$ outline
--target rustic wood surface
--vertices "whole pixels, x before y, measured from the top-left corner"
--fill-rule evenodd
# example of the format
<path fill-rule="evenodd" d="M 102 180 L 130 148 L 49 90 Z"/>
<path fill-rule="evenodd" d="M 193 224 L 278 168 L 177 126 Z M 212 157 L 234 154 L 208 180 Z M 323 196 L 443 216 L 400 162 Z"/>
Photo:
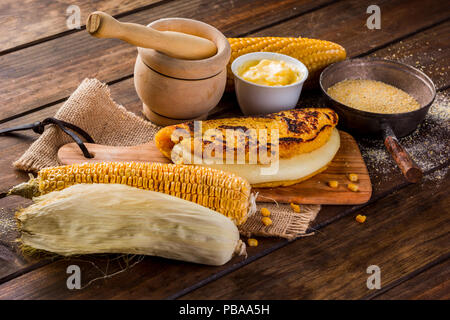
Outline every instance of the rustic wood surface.
<path fill-rule="evenodd" d="M 418 185 L 408 184 L 385 150 L 381 139 L 356 137 L 369 172 L 373 188 L 372 197 L 368 204 L 355 206 L 324 206 L 311 227 L 315 235 L 290 242 L 279 239 L 260 239 L 259 247 L 249 248 L 249 259 L 235 258 L 223 267 L 208 267 L 151 257 L 92 256 L 68 259 L 53 257 L 22 257 L 17 246 L 13 215 L 16 208 L 26 206 L 31 202 L 18 197 L 1 197 L 2 193 L 14 185 L 27 179 L 27 174 L 13 169 L 12 164 L 39 135 L 27 132 L 0 138 L 0 298 L 17 299 L 114 299 L 239 298 L 245 299 L 292 298 L 396 299 L 448 299 L 450 290 L 448 257 L 449 223 L 448 172 L 450 149 L 450 129 L 444 113 L 448 114 L 450 42 L 448 38 L 450 10 L 439 1 L 379 1 L 382 17 L 381 30 L 368 30 L 365 25 L 367 8 L 371 1 L 252 0 L 244 1 L 108 1 L 78 1 L 83 18 L 92 10 L 103 10 L 126 22 L 147 23 L 157 18 L 174 16 L 198 19 L 216 26 L 228 36 L 264 35 L 316 37 L 337 42 L 346 47 L 349 57 L 368 56 L 402 61 L 419 68 L 432 78 L 438 90 L 437 100 L 423 124 L 410 136 L 399 140 L 424 171 L 424 180 Z M 84 77 L 95 77 L 110 84 L 111 93 L 115 100 L 140 116 L 142 106 L 134 90 L 132 75 L 136 49 L 119 41 L 94 39 L 83 30 L 68 30 L 65 24 L 67 3 L 41 0 L 33 1 L 22 7 L 18 2 L 7 0 L 0 5 L 4 30 L 0 38 L 0 128 L 37 121 L 52 116 Z M 72 291 L 66 288 L 66 266 L 75 263 L 81 267 L 85 289 Z M 226 94 L 210 117 L 222 117 L 240 112 L 233 94 Z M 380 265 L 382 275 L 382 290 L 368 290 L 365 284 L 367 278 L 366 269 L 370 264 Z M 322 106 L 324 102 L 318 91 L 303 93 L 299 106 Z M 353 218 L 359 213 L 368 216 L 366 223 L 358 224 Z M 46 19 L 34 12 L 46 10 L 48 14 Z M 91 282 L 105 274 L 113 276 Z"/>
<path fill-rule="evenodd" d="M 450 235 L 446 229 L 439 227 L 450 222 L 448 215 L 442 214 L 450 204 L 448 193 L 450 172 L 439 185 L 426 180 L 422 184 L 409 186 L 383 199 L 383 207 L 375 203 L 368 206 L 358 213 L 367 216 L 366 224 L 360 224 L 355 221 L 354 215 L 350 215 L 322 229 L 315 235 L 292 243 L 279 250 L 216 281 L 183 297 L 187 299 L 197 299 L 201 297 L 207 297 L 211 299 L 277 299 L 283 291 L 283 299 L 338 299 L 363 298 L 371 293 L 366 284 L 366 268 L 371 265 L 380 266 L 383 287 L 389 286 L 392 282 L 437 259 L 448 252 L 447 244 L 450 240 Z"/>
<path fill-rule="evenodd" d="M 448 289 L 450 280 L 450 265 L 449 254 L 444 259 L 444 261 L 439 260 L 431 267 L 422 272 L 422 270 L 418 270 L 419 273 L 410 279 L 403 282 L 392 289 L 378 295 L 374 295 L 373 299 L 381 300 L 382 299 L 433 299 L 450 300 L 450 293 Z"/>
<path fill-rule="evenodd" d="M 100 10 L 115 16 L 120 16 L 135 11 L 139 11 L 147 8 L 162 0 L 114 0 L 96 1 L 80 0 L 75 2 L 65 1 L 53 1 L 49 0 L 35 1 L 31 5 L 24 5 L 23 1 L 5 0 L 0 3 L 0 12 L 2 12 L 0 19 L 0 23 L 3 27 L 0 36 L 0 54 L 19 50 L 27 46 L 39 43 L 69 32 L 78 31 L 78 29 L 68 30 L 66 22 L 68 17 L 73 11 L 69 9 L 69 14 L 66 12 L 70 4 L 76 4 L 80 10 L 80 27 L 84 27 L 86 20 L 90 12 Z M 45 12 L 45 19 L 37 12 Z"/>

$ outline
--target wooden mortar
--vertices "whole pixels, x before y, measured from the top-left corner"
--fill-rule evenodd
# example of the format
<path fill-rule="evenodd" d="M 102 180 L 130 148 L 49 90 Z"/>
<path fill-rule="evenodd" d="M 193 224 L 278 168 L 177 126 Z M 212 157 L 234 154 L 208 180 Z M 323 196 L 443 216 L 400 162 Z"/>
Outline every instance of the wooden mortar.
<path fill-rule="evenodd" d="M 148 26 L 161 31 L 176 31 L 203 37 L 214 42 L 217 47 L 217 54 L 207 59 L 197 60 L 187 60 L 174 58 L 152 49 L 138 47 L 138 54 L 135 65 L 134 74 L 134 81 L 136 90 L 143 104 L 143 113 L 150 120 L 159 125 L 168 125 L 198 119 L 205 119 L 209 111 L 216 106 L 223 94 L 226 82 L 226 67 L 231 55 L 231 49 L 227 39 L 219 30 L 205 23 L 195 20 L 180 18 L 167 18 L 152 22 Z"/>

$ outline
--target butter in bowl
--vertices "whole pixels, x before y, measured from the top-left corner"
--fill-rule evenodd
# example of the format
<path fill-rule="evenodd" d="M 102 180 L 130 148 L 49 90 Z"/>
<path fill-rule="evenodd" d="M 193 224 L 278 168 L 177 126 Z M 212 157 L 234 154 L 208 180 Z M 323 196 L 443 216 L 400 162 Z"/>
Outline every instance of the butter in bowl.
<path fill-rule="evenodd" d="M 308 71 L 305 65 L 298 60 L 289 56 L 277 53 L 269 52 L 255 52 L 240 56 L 232 62 L 231 69 L 234 75 L 235 90 L 238 102 L 242 111 L 246 115 L 267 114 L 295 108 L 300 96 L 303 85 L 308 76 Z"/>

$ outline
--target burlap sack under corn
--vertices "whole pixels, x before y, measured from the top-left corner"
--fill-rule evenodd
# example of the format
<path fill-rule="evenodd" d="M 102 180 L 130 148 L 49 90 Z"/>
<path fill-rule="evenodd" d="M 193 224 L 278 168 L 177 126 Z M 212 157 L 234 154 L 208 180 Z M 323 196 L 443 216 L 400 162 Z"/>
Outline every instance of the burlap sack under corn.
<path fill-rule="evenodd" d="M 54 117 L 80 127 L 89 133 L 96 143 L 115 146 L 128 146 L 141 144 L 152 140 L 155 134 L 160 128 L 152 123 L 143 119 L 128 111 L 123 107 L 112 100 L 108 86 L 95 79 L 85 79 L 59 110 Z M 285 204 L 266 204 L 262 205 L 270 210 L 273 224 L 267 227 L 262 224 L 259 211 L 248 219 L 246 223 L 240 227 L 241 234 L 245 236 L 276 236 L 291 239 L 305 234 L 310 222 L 314 220 L 320 209 L 320 205 L 301 205 L 301 213 L 294 213 L 290 206 Z M 74 142 L 56 126 L 49 126 L 45 131 L 14 164 L 17 169 L 36 172 L 45 167 L 60 165 L 57 158 L 58 149 L 64 144 Z M 263 206 L 259 203 L 258 210 Z"/>

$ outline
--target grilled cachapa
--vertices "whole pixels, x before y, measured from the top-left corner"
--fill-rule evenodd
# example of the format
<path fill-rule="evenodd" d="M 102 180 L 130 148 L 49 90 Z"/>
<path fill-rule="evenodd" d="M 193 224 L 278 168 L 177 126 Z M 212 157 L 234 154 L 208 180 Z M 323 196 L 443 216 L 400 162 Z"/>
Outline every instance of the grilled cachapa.
<path fill-rule="evenodd" d="M 203 137 L 202 142 L 202 152 L 206 146 L 212 143 L 211 139 L 205 138 L 203 134 L 212 128 L 221 132 L 223 137 L 223 147 L 228 150 L 233 149 L 236 155 L 245 148 L 246 160 L 248 162 L 248 154 L 252 147 L 258 147 L 262 144 L 267 146 L 268 153 L 271 153 L 271 133 L 274 128 L 279 131 L 279 158 L 286 159 L 304 153 L 310 152 L 324 145 L 329 139 L 333 128 L 337 125 L 338 119 L 337 115 L 333 110 L 326 108 L 306 108 L 302 109 L 297 109 L 265 115 L 209 120 L 201 122 L 201 132 Z M 172 150 L 175 145 L 181 142 L 172 137 L 173 132 L 177 129 L 190 135 L 191 139 L 191 149 L 193 151 L 194 121 L 184 123 L 170 126 L 161 129 L 155 136 L 155 142 L 157 146 L 164 155 L 172 160 Z M 267 140 L 261 140 L 259 135 L 253 139 L 245 137 L 239 141 L 242 143 L 235 143 L 235 140 L 226 139 L 227 128 L 238 132 L 245 132 L 249 129 L 254 129 L 257 134 L 262 128 L 267 130 Z M 256 145 L 252 145 L 252 141 L 256 141 Z M 223 156 L 225 161 L 226 156 L 224 151 Z M 258 156 L 258 163 L 262 162 Z"/>
<path fill-rule="evenodd" d="M 247 179 L 253 187 L 265 187 L 288 186 L 307 179 L 325 170 L 334 157 L 340 146 L 340 137 L 336 127 L 339 118 L 333 110 L 326 108 L 305 108 L 286 111 L 267 115 L 211 120 L 194 123 L 190 122 L 166 127 L 160 130 L 155 137 L 156 144 L 163 154 L 174 162 L 187 164 L 194 163 L 232 172 Z M 208 163 L 208 154 L 216 161 L 221 158 L 220 153 L 217 157 L 214 152 L 210 154 L 204 151 L 212 146 L 215 151 L 220 149 L 215 149 L 216 144 L 223 148 L 223 163 Z M 245 155 L 244 163 L 237 161 L 231 163 L 227 162 L 227 153 L 231 151 L 234 156 L 234 160 L 242 160 L 237 154 Z M 272 130 L 278 130 L 278 139 L 272 139 Z M 237 133 L 237 137 L 226 135 L 230 131 Z M 194 132 L 196 128 L 201 128 L 197 134 L 194 140 Z M 262 156 L 267 149 L 266 157 L 260 157 L 260 147 L 262 151 Z M 193 157 L 194 152 L 200 152 L 200 160 L 197 154 Z M 274 160 L 278 160 L 274 171 Z M 212 129 L 215 136 L 210 134 Z M 198 142 L 194 148 L 194 141 Z"/>

